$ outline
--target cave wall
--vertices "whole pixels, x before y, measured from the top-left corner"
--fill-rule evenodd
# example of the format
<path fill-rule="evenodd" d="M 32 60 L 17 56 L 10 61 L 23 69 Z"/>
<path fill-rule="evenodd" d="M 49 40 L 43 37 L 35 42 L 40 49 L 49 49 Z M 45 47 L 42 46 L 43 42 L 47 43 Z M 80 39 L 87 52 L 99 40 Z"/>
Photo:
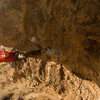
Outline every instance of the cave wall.
<path fill-rule="evenodd" d="M 99 80 L 100 62 L 100 1 L 98 0 L 62 0 L 31 0 L 0 0 L 0 43 L 6 46 L 13 47 L 19 50 L 19 51 L 23 51 L 25 52 L 39 49 L 49 47 L 54 48 L 56 52 L 59 51 L 63 54 L 61 56 L 57 58 L 58 63 L 62 64 L 72 72 L 82 78 L 93 80 L 99 84 Z"/>

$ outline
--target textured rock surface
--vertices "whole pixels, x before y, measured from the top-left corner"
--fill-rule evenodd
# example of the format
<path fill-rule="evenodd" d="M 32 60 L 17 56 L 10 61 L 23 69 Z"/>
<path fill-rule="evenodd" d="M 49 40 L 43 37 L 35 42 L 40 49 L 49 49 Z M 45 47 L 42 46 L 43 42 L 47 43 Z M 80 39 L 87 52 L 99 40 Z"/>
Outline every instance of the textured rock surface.
<path fill-rule="evenodd" d="M 57 53 L 59 51 L 63 54 L 59 57 L 51 56 L 52 59 L 58 63 L 59 63 L 65 66 L 69 71 L 73 73 L 77 76 L 83 79 L 89 80 L 94 82 L 100 86 L 100 33 L 100 1 L 98 0 L 62 0 L 11 0 L 0 0 L 0 43 L 6 46 L 9 46 L 14 47 L 21 51 L 27 52 L 28 51 L 35 50 L 43 48 L 48 47 L 54 48 Z"/>
<path fill-rule="evenodd" d="M 19 100 L 19 98 L 22 100 L 31 100 L 29 99 L 36 100 L 74 100 L 99 100 L 100 98 L 100 88 L 93 82 L 86 80 L 84 80 L 76 76 L 70 72 L 63 66 L 51 61 L 44 64 L 40 61 L 42 60 L 32 58 L 28 58 L 26 62 L 21 62 L 23 63 L 17 62 L 16 65 L 17 65 L 15 69 L 13 67 L 13 69 L 9 67 L 5 66 L 7 67 L 7 71 L 5 71 L 7 79 L 7 83 L 5 84 L 5 82 L 0 83 L 2 88 L 0 90 L 0 100 L 6 100 L 3 98 L 10 98 L 10 100 Z M 7 86 L 6 84 L 10 83 Z"/>

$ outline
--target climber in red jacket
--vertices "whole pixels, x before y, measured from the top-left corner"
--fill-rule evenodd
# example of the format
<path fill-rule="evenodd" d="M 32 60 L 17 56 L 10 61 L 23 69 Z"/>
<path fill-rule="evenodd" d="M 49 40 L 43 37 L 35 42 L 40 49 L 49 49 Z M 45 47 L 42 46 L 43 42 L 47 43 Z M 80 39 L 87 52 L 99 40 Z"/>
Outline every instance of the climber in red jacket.
<path fill-rule="evenodd" d="M 20 52 L 14 50 L 8 51 L 5 50 L 5 48 L 2 48 L 2 50 L 0 50 L 0 62 L 11 62 L 19 60 L 24 59 L 28 57 L 36 57 L 34 58 L 39 57 L 42 55 L 49 55 L 54 54 L 55 50 L 51 48 L 47 47 L 49 48 L 45 48 L 40 50 L 30 51 L 26 53 Z"/>
<path fill-rule="evenodd" d="M 4 49 L 0 50 L 0 62 L 11 62 L 19 60 L 24 59 L 28 57 L 37 57 L 41 56 L 41 55 L 42 51 L 41 53 L 42 50 L 31 51 L 26 53 L 16 51 L 12 50 L 11 51 L 7 51 L 3 48 Z"/>
<path fill-rule="evenodd" d="M 13 50 L 9 51 L 5 50 L 5 49 L 4 45 L 1 49 L 0 47 L 0 62 L 9 62 L 7 63 L 11 66 L 9 67 L 13 67 L 11 68 L 15 67 L 15 61 L 21 60 L 24 59 L 24 60 L 28 57 L 36 57 L 41 55 L 41 50 L 32 51 L 25 53 L 16 51 L 12 49 Z"/>
<path fill-rule="evenodd" d="M 22 54 L 17 52 L 7 51 L 3 48 L 3 50 L 0 50 L 0 62 L 13 62 L 14 60 L 23 59 L 26 57 Z"/>

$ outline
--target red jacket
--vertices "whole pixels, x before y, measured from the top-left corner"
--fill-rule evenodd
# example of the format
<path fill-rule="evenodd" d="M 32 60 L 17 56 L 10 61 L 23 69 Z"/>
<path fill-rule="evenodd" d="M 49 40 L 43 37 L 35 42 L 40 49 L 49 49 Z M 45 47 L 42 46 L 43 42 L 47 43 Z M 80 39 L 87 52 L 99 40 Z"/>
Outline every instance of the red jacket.
<path fill-rule="evenodd" d="M 9 53 L 9 57 L 7 58 L 4 57 L 4 53 L 5 54 L 3 50 L 0 50 L 0 62 L 13 62 L 14 58 L 14 54 L 10 51 L 6 51 Z"/>

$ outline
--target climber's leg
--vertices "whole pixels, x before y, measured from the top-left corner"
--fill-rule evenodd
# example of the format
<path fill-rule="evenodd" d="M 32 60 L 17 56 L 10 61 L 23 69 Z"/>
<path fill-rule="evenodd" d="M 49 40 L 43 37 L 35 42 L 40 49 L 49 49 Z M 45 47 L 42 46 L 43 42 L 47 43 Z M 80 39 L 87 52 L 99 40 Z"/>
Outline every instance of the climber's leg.
<path fill-rule="evenodd" d="M 25 52 L 25 57 L 37 57 L 41 56 L 41 50 L 38 50 L 34 51 L 30 51 L 26 53 Z"/>

